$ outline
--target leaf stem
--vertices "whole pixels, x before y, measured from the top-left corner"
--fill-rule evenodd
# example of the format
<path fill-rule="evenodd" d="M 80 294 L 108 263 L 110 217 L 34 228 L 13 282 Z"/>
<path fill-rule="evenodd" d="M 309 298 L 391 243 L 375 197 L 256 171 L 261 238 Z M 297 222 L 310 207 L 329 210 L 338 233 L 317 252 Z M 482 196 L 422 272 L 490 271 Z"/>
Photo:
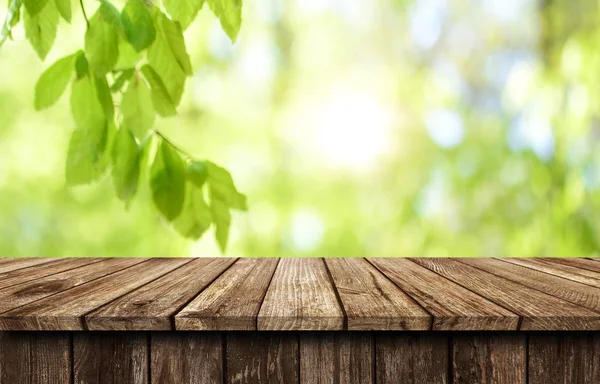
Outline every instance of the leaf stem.
<path fill-rule="evenodd" d="M 161 133 L 155 129 L 153 129 L 152 132 L 159 137 L 169 144 L 169 145 L 189 159 L 193 158 L 192 157 L 188 152 L 180 148 L 167 138 Z"/>
<path fill-rule="evenodd" d="M 80 0 L 80 5 L 84 18 L 86 22 L 87 27 L 89 28 L 90 23 L 88 18 L 83 4 L 83 0 Z"/>

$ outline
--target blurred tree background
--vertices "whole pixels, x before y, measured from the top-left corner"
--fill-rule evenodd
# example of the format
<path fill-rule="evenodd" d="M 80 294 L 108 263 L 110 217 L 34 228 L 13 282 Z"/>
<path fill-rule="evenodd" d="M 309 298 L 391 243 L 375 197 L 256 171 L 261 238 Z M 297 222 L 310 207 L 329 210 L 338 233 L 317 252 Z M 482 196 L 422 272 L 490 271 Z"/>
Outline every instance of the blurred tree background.
<path fill-rule="evenodd" d="M 421 0 L 255 0 L 244 3 L 242 30 L 233 46 L 206 7 L 185 34 L 195 73 L 188 82 L 178 116 L 159 120 L 156 126 L 176 144 L 198 158 L 209 158 L 227 167 L 248 199 L 250 211 L 234 217 L 228 255 L 246 256 L 598 256 L 600 248 L 600 9 L 595 0 Z M 195 243 L 181 238 L 148 202 L 149 188 L 144 186 L 128 211 L 113 194 L 110 176 L 95 185 L 66 189 L 63 169 L 70 132 L 74 129 L 66 97 L 54 108 L 35 113 L 33 106 L 34 84 L 47 64 L 82 47 L 84 22 L 78 14 L 71 25 L 61 24 L 56 45 L 44 63 L 40 62 L 19 28 L 0 51 L 0 256 L 214 256 L 220 253 L 210 235 Z"/>

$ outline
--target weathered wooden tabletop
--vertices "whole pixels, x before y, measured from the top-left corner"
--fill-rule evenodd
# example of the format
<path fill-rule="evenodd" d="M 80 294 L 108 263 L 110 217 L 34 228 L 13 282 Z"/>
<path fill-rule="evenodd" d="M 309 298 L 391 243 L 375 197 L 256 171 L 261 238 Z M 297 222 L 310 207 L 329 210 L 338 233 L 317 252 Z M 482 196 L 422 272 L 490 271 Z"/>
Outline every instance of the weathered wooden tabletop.
<path fill-rule="evenodd" d="M 294 258 L 286 259 L 180 258 L 176 259 L 0 259 L 0 330 L 419 330 L 600 330 L 600 259 L 406 259 Z"/>

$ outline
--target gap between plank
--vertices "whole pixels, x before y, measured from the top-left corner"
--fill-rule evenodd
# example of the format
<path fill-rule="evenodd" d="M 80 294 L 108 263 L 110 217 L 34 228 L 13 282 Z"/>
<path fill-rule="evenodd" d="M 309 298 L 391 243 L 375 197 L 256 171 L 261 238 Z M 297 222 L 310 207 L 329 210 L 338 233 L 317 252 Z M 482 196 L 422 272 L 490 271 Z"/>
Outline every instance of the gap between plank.
<path fill-rule="evenodd" d="M 197 293 L 194 294 L 192 298 L 188 300 L 183 304 L 173 311 L 169 316 L 169 321 L 171 325 L 171 330 L 176 330 L 176 326 L 175 319 L 176 315 L 180 312 L 190 303 L 194 300 L 216 280 L 231 268 L 239 261 L 239 258 L 236 258 L 233 263 L 228 266 L 220 273 L 206 284 L 204 288 L 200 289 Z M 216 259 L 207 264 L 202 268 L 205 268 L 218 260 Z"/>
<path fill-rule="evenodd" d="M 265 300 L 267 292 L 269 291 L 272 281 L 281 261 L 281 258 L 277 258 L 277 263 L 269 280 L 269 282 L 262 296 L 258 310 L 258 311 L 254 317 L 254 326 L 255 330 L 258 330 L 258 316 L 261 310 Z M 249 273 L 249 274 L 253 272 L 256 267 L 255 265 L 250 272 Z"/>
<path fill-rule="evenodd" d="M 80 318 L 84 325 L 84 329 L 88 331 L 88 326 L 85 319 L 87 315 L 95 311 L 108 305 L 126 295 L 133 292 L 138 290 L 147 285 L 187 265 L 193 261 L 193 257 L 191 260 L 171 270 L 166 272 L 147 282 L 139 286 L 116 297 L 105 303 L 82 314 Z M 138 263 L 134 265 L 139 265 Z"/>
<path fill-rule="evenodd" d="M 523 316 L 508 309 L 503 306 L 490 298 L 488 298 L 474 291 L 468 287 L 454 281 L 449 278 L 438 273 L 434 270 L 426 267 L 417 263 L 409 258 L 406 259 L 411 262 L 434 273 L 443 278 L 447 280 L 451 283 L 459 286 L 484 299 L 496 305 L 513 314 L 518 317 L 518 321 L 516 331 L 520 330 L 521 324 L 523 320 Z"/>
<path fill-rule="evenodd" d="M 321 260 L 324 265 L 329 281 L 331 285 L 337 301 L 343 315 L 343 319 L 342 330 L 348 330 L 348 317 L 345 309 L 342 302 L 341 297 L 335 284 L 331 273 L 327 264 L 324 258 L 321 258 Z"/>
<path fill-rule="evenodd" d="M 69 288 L 49 295 L 33 301 L 24 304 L 19 306 L 0 313 L 3 314 L 11 311 L 37 302 L 41 300 L 44 300 L 53 296 L 70 290 L 90 283 L 96 280 L 106 277 L 133 267 L 139 265 L 143 264 L 151 260 L 149 259 L 143 261 L 124 268 L 110 273 L 90 280 L 82 284 L 75 286 Z M 89 264 L 88 266 L 93 264 Z"/>
<path fill-rule="evenodd" d="M 599 313 L 599 311 L 595 310 L 567 300 L 565 299 L 532 286 L 529 286 L 496 274 L 496 273 L 483 270 L 475 266 L 469 264 L 463 263 L 458 259 L 456 259 L 460 264 L 472 267 L 482 272 L 491 274 L 501 279 L 523 286 L 523 287 L 537 291 L 547 296 L 549 296 L 561 301 L 571 304 L 575 305 L 583 309 Z M 518 326 L 517 330 L 520 330 L 522 321 L 522 319 L 519 319 Z M 554 276 L 553 274 L 549 276 Z"/>
<path fill-rule="evenodd" d="M 403 293 L 412 301 L 418 306 L 423 309 L 426 313 L 430 315 L 430 320 L 428 330 L 429 331 L 433 330 L 433 326 L 435 318 L 435 316 L 431 313 L 422 305 L 414 298 L 406 292 L 397 284 L 391 279 L 381 270 L 374 264 L 369 260 L 366 258 L 363 259 L 366 261 L 373 267 L 382 275 L 395 286 Z"/>

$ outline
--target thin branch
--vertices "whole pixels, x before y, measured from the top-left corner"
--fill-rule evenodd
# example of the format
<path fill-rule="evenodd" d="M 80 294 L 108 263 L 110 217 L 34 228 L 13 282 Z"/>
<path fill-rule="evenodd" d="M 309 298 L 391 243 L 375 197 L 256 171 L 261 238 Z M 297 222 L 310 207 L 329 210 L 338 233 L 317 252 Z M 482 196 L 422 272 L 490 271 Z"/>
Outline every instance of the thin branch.
<path fill-rule="evenodd" d="M 90 23 L 88 18 L 83 4 L 83 0 L 80 0 L 80 4 L 83 15 L 86 22 L 87 27 L 89 28 Z"/>
<path fill-rule="evenodd" d="M 192 159 L 192 156 L 186 151 L 182 149 L 176 145 L 167 138 L 161 133 L 155 129 L 151 131 L 156 135 L 158 136 L 166 142 L 172 147 L 179 152 L 188 158 Z"/>

